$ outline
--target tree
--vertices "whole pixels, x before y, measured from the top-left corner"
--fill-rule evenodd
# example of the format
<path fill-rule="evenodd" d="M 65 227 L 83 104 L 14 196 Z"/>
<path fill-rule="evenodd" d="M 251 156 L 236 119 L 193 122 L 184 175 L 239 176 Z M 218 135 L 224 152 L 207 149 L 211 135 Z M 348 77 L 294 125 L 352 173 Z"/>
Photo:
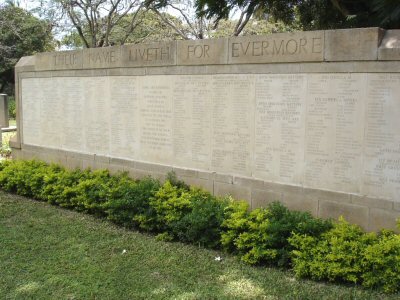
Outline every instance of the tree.
<path fill-rule="evenodd" d="M 110 33 L 109 38 L 109 43 L 112 45 L 121 45 L 127 43 L 143 43 L 159 41 L 166 41 L 178 39 L 181 37 L 169 26 L 165 26 L 165 25 L 154 12 L 150 11 L 142 10 L 137 17 L 138 26 L 127 36 L 125 30 L 128 22 L 130 22 L 131 18 L 129 14 L 118 22 Z M 77 31 L 74 30 L 62 38 L 62 44 L 67 46 L 70 48 L 80 48 L 84 47 L 83 41 Z M 82 31 L 86 39 L 89 39 L 90 33 L 89 25 L 83 25 Z M 167 16 L 178 24 L 178 20 L 172 16 Z"/>
<path fill-rule="evenodd" d="M 214 9 L 202 5 L 202 0 L 146 0 L 145 4 L 147 8 L 152 10 L 159 15 L 160 19 L 167 25 L 172 27 L 183 39 L 198 39 L 209 38 L 215 36 L 221 36 L 223 31 L 224 36 L 236 36 L 240 34 L 253 16 L 259 11 L 259 6 L 250 1 L 242 1 L 241 5 L 223 7 L 224 4 L 228 4 L 227 1 L 213 1 L 212 3 L 222 10 L 221 14 L 213 13 Z M 183 27 L 178 25 L 161 13 L 166 11 L 170 12 L 175 11 L 174 15 L 178 15 L 182 23 Z M 221 20 L 228 20 L 233 13 L 239 17 L 224 23 L 224 29 L 221 33 L 218 29 Z M 228 23 L 233 26 L 225 27 Z M 229 27 L 229 33 L 227 30 Z"/>
<path fill-rule="evenodd" d="M 61 10 L 66 14 L 82 41 L 85 48 L 104 47 L 112 45 L 111 36 L 117 25 L 122 35 L 120 42 L 121 44 L 125 43 L 128 38 L 140 23 L 140 16 L 144 6 L 141 0 L 53 0 L 56 4 L 60 5 Z"/>
<path fill-rule="evenodd" d="M 33 16 L 29 12 L 10 4 L 0 7 L 0 92 L 4 92 L 6 88 L 11 89 L 14 82 L 14 75 L 13 68 L 19 59 L 23 56 L 31 55 L 38 52 L 49 51 L 54 49 L 53 38 L 51 32 L 51 27 L 46 21 L 40 20 Z"/>
<path fill-rule="evenodd" d="M 355 27 L 361 27 L 380 26 L 384 28 L 400 28 L 400 1 L 396 0 L 196 0 L 197 15 L 209 18 L 216 18 L 216 20 L 226 19 L 233 10 L 238 9 L 242 10 L 244 23 L 252 17 L 266 17 L 282 21 L 287 24 L 296 24 L 298 21 L 302 28 L 307 30 Z"/>

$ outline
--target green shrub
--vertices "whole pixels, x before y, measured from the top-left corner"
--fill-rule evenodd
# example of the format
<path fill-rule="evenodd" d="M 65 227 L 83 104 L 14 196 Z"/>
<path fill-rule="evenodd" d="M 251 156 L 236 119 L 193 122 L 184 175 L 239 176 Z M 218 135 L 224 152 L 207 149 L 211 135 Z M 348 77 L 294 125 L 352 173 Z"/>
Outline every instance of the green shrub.
<path fill-rule="evenodd" d="M 340 281 L 356 283 L 361 283 L 362 275 L 365 269 L 363 262 L 364 252 L 366 248 L 374 244 L 377 238 L 375 234 L 371 233 L 367 234 L 363 232 L 359 226 L 349 224 L 342 218 L 335 224 L 333 228 L 319 237 L 306 234 L 295 234 L 289 238 L 289 242 L 295 249 L 293 252 L 293 267 L 295 274 L 299 277 L 307 277 L 318 280 Z"/>
<path fill-rule="evenodd" d="M 8 163 L 4 164 L 0 173 L 0 187 L 7 191 L 16 193 L 20 195 L 30 197 L 41 200 L 41 192 L 44 186 L 44 182 L 46 175 L 50 172 L 57 172 L 60 168 L 59 166 L 51 165 L 50 166 L 42 162 L 32 160 L 30 161 L 16 161 L 12 163 Z"/>
<path fill-rule="evenodd" d="M 278 202 L 273 202 L 268 207 L 254 210 L 248 213 L 245 204 L 238 208 L 224 224 L 228 230 L 223 236 L 223 245 L 232 250 L 236 248 L 237 252 L 242 256 L 242 260 L 251 264 L 259 264 L 263 263 L 281 266 L 289 266 L 290 262 L 290 254 L 292 248 L 287 239 L 294 233 L 318 235 L 330 229 L 332 226 L 331 222 L 312 217 L 311 214 L 305 212 L 291 211 Z"/>
<path fill-rule="evenodd" d="M 224 220 L 224 216 L 225 208 L 229 205 L 229 200 L 224 198 L 216 198 L 209 193 L 198 189 L 191 189 L 189 197 L 190 204 L 190 211 L 186 213 L 180 218 L 169 222 L 169 227 L 171 234 L 181 242 L 197 244 L 211 248 L 219 248 L 221 239 L 221 226 Z"/>
<path fill-rule="evenodd" d="M 149 201 L 150 206 L 148 210 L 144 213 L 137 215 L 134 219 L 139 225 L 139 227 L 147 231 L 159 233 L 166 233 L 170 223 L 181 218 L 186 213 L 190 212 L 190 193 L 185 189 L 171 184 L 171 183 L 168 179 Z"/>
<path fill-rule="evenodd" d="M 8 110 L 9 118 L 14 119 L 16 119 L 16 107 L 15 98 L 13 97 L 8 97 Z"/>
<path fill-rule="evenodd" d="M 383 231 L 379 236 L 377 241 L 373 244 L 366 247 L 364 253 L 362 261 L 362 265 L 365 270 L 362 275 L 363 283 L 362 283 L 364 287 L 382 288 L 386 292 L 392 293 L 400 291 L 400 235 L 389 231 Z"/>
<path fill-rule="evenodd" d="M 70 201 L 76 196 L 76 192 L 75 188 L 82 179 L 89 178 L 90 174 L 88 170 L 83 171 L 76 169 L 72 171 L 68 171 L 63 168 L 58 172 L 54 172 L 47 174 L 44 180 L 44 187 L 41 194 L 41 198 L 46 201 L 52 204 L 56 204 L 68 208 L 73 208 L 74 204 Z"/>
<path fill-rule="evenodd" d="M 138 227 L 139 225 L 136 219 L 141 219 L 137 216 L 145 217 L 150 215 L 151 208 L 150 207 L 150 200 L 160 188 L 160 181 L 148 177 L 136 182 L 124 177 L 119 183 L 118 185 L 111 189 L 107 203 L 105 203 L 104 207 L 108 216 L 108 219 L 118 224 L 128 227 Z"/>

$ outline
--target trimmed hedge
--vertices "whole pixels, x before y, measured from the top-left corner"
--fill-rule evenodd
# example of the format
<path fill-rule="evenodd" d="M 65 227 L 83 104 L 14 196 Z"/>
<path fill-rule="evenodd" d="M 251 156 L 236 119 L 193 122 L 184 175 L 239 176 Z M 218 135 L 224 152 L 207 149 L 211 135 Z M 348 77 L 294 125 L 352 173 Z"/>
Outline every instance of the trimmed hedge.
<path fill-rule="evenodd" d="M 60 166 L 37 161 L 2 161 L 0 165 L 0 186 L 3 190 L 42 201 L 102 217 L 122 226 L 156 234 L 159 239 L 189 243 L 216 249 L 221 248 L 240 256 L 242 260 L 250 264 L 292 267 L 298 277 L 311 278 L 317 280 L 358 283 L 368 288 L 378 288 L 390 293 L 400 291 L 400 235 L 390 231 L 384 230 L 378 234 L 363 232 L 360 227 L 346 223 L 342 218 L 336 223 L 314 217 L 308 213 L 289 210 L 277 201 L 265 207 L 250 212 L 247 202 L 236 201 L 230 197 L 216 197 L 201 189 L 190 187 L 170 173 L 164 184 L 150 177 L 139 180 L 133 180 L 124 173 L 112 175 L 106 170 L 91 171 L 78 169 L 70 171 Z"/>

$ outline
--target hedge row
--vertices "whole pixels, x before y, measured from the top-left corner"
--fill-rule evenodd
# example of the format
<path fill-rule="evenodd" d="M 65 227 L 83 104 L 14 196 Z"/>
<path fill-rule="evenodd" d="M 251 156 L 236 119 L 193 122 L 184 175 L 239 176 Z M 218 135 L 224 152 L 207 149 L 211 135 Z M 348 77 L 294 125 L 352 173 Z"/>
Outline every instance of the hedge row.
<path fill-rule="evenodd" d="M 315 218 L 308 213 L 289 210 L 277 202 L 271 204 L 265 208 L 257 209 L 250 212 L 246 202 L 235 201 L 230 197 L 216 197 L 205 191 L 188 186 L 171 174 L 164 184 L 150 177 L 140 180 L 132 180 L 125 174 L 111 175 L 105 170 L 98 171 L 82 170 L 69 171 L 57 165 L 51 165 L 37 161 L 5 161 L 0 164 L 0 187 L 6 191 L 106 218 L 119 225 L 157 234 L 157 238 L 185 242 L 216 249 L 221 248 L 238 255 L 247 263 L 259 265 L 272 265 L 292 268 L 297 276 L 319 280 L 357 283 L 369 288 L 381 288 L 386 292 L 396 292 L 400 290 L 400 236 L 391 231 L 384 230 L 378 234 L 364 232 L 357 226 L 348 224 L 342 219 L 337 222 Z"/>

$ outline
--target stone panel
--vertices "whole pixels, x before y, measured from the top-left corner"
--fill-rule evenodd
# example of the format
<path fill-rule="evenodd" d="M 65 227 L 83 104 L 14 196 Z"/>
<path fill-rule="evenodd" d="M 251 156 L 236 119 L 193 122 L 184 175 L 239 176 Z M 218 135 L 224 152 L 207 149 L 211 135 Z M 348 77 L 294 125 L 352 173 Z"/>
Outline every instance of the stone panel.
<path fill-rule="evenodd" d="M 400 60 L 400 30 L 387 30 L 385 33 L 384 37 L 380 46 L 378 50 L 378 59 L 381 60 Z"/>
<path fill-rule="evenodd" d="M 368 230 L 371 231 L 378 231 L 384 228 L 387 229 L 397 230 L 398 231 L 396 220 L 400 218 L 400 212 L 390 211 L 381 209 L 373 208 L 372 208 L 370 212 L 370 222 Z"/>
<path fill-rule="evenodd" d="M 123 46 L 121 50 L 122 54 L 122 66 L 127 67 L 157 66 L 165 66 L 176 65 L 176 41 L 171 42 L 163 42 L 147 44 L 131 44 Z"/>
<path fill-rule="evenodd" d="M 82 69 L 83 65 L 83 58 L 84 52 L 81 50 L 76 50 L 74 51 L 63 51 L 48 53 L 40 53 L 36 55 L 35 69 L 38 71 L 49 70 L 65 70 L 78 69 Z"/>
<path fill-rule="evenodd" d="M 351 196 L 351 202 L 355 204 L 366 206 L 373 208 L 379 208 L 388 210 L 392 210 L 393 208 L 393 202 L 391 201 L 386 200 L 377 198 L 372 198 L 364 196 L 352 195 Z"/>
<path fill-rule="evenodd" d="M 282 194 L 279 192 L 272 191 L 270 190 L 252 189 L 251 194 L 251 209 L 257 209 L 255 208 L 265 207 L 270 203 L 276 201 L 282 201 Z"/>
<path fill-rule="evenodd" d="M 319 200 L 317 199 L 306 197 L 305 192 L 299 193 L 287 192 L 283 192 L 282 203 L 288 208 L 292 210 L 302 211 L 306 211 L 309 212 L 315 216 L 319 215 L 318 214 L 319 204 Z"/>
<path fill-rule="evenodd" d="M 116 47 L 92 48 L 83 51 L 83 69 L 109 68 L 114 68 L 123 66 L 122 63 L 121 51 L 121 47 L 116 46 Z"/>
<path fill-rule="evenodd" d="M 214 182 L 214 194 L 217 196 L 225 196 L 230 195 L 236 199 L 239 200 L 244 200 L 248 202 L 250 206 L 251 204 L 251 189 L 246 187 L 242 187 L 236 186 L 232 184 L 221 183 L 219 182 Z"/>
<path fill-rule="evenodd" d="M 392 74 L 369 74 L 366 89 L 366 113 L 365 126 L 364 161 L 364 167 L 362 177 L 361 193 L 372 197 L 381 198 L 385 198 L 389 200 L 399 201 L 400 195 L 400 131 L 397 129 L 400 128 L 400 103 L 399 99 L 400 91 L 400 74 Z"/>
<path fill-rule="evenodd" d="M 273 34 L 265 36 L 255 36 L 235 37 L 229 38 L 229 47 L 228 62 L 231 64 L 246 63 L 265 63 L 288 62 L 294 62 L 323 61 L 324 55 L 324 31 L 311 31 L 307 32 L 297 32 L 291 33 Z"/>
<path fill-rule="evenodd" d="M 324 218 L 332 218 L 337 220 L 340 216 L 344 217 L 346 221 L 357 224 L 366 230 L 368 229 L 369 225 L 369 208 L 365 206 L 362 206 L 350 204 L 326 201 L 319 201 L 319 207 L 318 216 Z"/>
<path fill-rule="evenodd" d="M 325 61 L 347 61 L 370 60 L 377 60 L 378 56 L 378 47 L 383 35 L 383 31 L 378 28 L 362 28 L 358 29 L 326 30 L 325 32 Z"/>
<path fill-rule="evenodd" d="M 211 40 L 193 40 L 177 41 L 177 65 L 214 65 L 225 64 L 227 63 L 228 41 L 227 39 L 215 39 Z"/>

